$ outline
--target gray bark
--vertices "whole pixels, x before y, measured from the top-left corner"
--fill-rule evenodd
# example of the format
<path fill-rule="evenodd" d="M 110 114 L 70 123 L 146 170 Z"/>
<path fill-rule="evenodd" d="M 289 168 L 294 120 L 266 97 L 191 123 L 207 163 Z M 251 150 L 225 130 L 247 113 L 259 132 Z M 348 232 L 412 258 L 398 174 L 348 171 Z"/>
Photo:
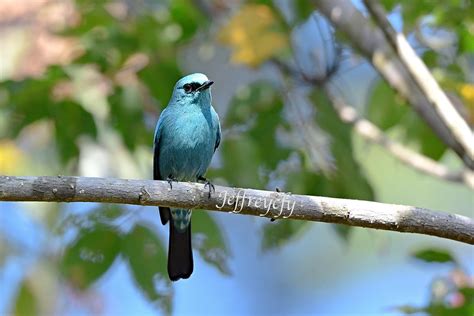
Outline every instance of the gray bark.
<path fill-rule="evenodd" d="M 0 176 L 0 201 L 86 202 L 94 202 L 176 207 L 238 213 L 273 218 L 286 218 L 320 222 L 337 223 L 346 225 L 437 236 L 474 245 L 474 220 L 464 216 L 440 212 L 412 206 L 388 204 L 366 201 L 330 198 L 248 189 L 217 186 L 209 198 L 208 190 L 204 185 L 195 183 L 173 182 L 173 188 L 165 181 L 75 177 L 64 176 L 20 177 Z"/>

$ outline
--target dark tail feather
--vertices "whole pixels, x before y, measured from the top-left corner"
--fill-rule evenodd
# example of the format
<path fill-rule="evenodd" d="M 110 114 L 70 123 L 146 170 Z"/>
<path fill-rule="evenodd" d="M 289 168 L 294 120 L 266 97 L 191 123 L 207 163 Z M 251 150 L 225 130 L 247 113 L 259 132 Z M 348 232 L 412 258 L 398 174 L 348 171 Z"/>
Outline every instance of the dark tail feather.
<path fill-rule="evenodd" d="M 185 279 L 189 278 L 193 271 L 193 258 L 191 240 L 191 222 L 184 232 L 180 232 L 175 228 L 172 219 L 170 223 L 170 228 L 168 260 L 168 273 L 171 280 L 174 281 L 181 279 L 179 278 Z"/>
<path fill-rule="evenodd" d="M 162 224 L 165 225 L 169 220 L 171 216 L 170 209 L 166 207 L 159 207 L 160 217 Z"/>

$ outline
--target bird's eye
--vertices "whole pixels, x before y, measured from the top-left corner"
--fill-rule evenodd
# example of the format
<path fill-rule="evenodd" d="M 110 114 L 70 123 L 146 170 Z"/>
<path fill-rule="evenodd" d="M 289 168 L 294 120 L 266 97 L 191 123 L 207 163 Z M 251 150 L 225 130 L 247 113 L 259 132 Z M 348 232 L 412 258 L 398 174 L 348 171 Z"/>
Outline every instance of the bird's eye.
<path fill-rule="evenodd" d="M 192 92 L 193 88 L 191 84 L 185 84 L 183 87 L 185 92 L 188 93 Z"/>

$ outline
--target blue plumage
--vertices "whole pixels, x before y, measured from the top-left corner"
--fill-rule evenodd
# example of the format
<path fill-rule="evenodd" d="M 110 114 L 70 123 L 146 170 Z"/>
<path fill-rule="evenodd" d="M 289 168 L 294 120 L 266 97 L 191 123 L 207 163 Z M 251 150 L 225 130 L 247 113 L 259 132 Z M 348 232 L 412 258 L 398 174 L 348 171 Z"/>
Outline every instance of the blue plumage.
<path fill-rule="evenodd" d="M 203 178 L 214 153 L 220 142 L 221 132 L 218 116 L 211 104 L 210 86 L 214 83 L 203 74 L 195 73 L 182 78 L 175 85 L 171 99 L 168 105 L 161 114 L 155 130 L 154 141 L 154 179 L 159 180 L 196 181 Z M 193 268 L 191 241 L 191 210 L 173 209 L 160 207 L 161 222 L 165 224 L 171 220 L 170 227 L 170 235 L 168 261 L 168 272 L 171 280 L 177 280 L 181 278 L 187 278 L 191 275 Z"/>

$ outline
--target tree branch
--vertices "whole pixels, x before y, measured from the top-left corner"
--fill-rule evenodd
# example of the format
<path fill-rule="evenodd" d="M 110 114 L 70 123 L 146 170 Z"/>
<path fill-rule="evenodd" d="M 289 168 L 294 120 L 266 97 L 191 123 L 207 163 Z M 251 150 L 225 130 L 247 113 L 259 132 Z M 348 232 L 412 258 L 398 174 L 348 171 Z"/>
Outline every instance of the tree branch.
<path fill-rule="evenodd" d="M 162 206 L 186 208 L 201 208 L 215 211 L 232 212 L 272 218 L 288 218 L 312 221 L 335 223 L 363 227 L 436 236 L 474 245 L 474 220 L 464 216 L 434 211 L 417 207 L 364 201 L 311 196 L 247 189 L 216 186 L 215 191 L 209 199 L 205 185 L 194 183 L 173 183 L 173 190 L 166 181 L 140 180 L 54 176 L 34 177 L 18 177 L 0 176 L 0 201 L 37 201 L 60 202 L 91 202 Z"/>
<path fill-rule="evenodd" d="M 333 93 L 329 86 L 331 76 L 326 76 L 322 78 L 309 78 L 300 72 L 279 60 L 274 59 L 270 62 L 277 67 L 284 73 L 295 77 L 323 89 L 330 100 L 332 105 L 343 122 L 353 125 L 355 131 L 364 138 L 382 147 L 402 162 L 411 167 L 421 172 L 449 181 L 457 183 L 463 183 L 474 190 L 474 173 L 468 169 L 457 172 L 450 171 L 447 167 L 428 157 L 418 153 L 403 145 L 390 139 L 387 135 L 371 122 L 359 116 L 356 110 L 342 99 Z"/>
<path fill-rule="evenodd" d="M 360 117 L 355 109 L 347 104 L 340 98 L 334 95 L 329 89 L 325 89 L 326 92 L 341 120 L 352 125 L 357 133 L 366 139 L 381 146 L 402 162 L 411 167 L 419 171 L 442 179 L 448 181 L 459 183 L 463 183 L 474 190 L 474 173 L 468 169 L 458 172 L 452 172 L 445 166 L 428 157 L 418 153 L 387 137 L 384 132 L 379 129 L 376 125 L 365 119 Z"/>
<path fill-rule="evenodd" d="M 374 66 L 389 85 L 411 104 L 415 110 L 425 121 L 440 139 L 457 154 L 470 169 L 474 169 L 474 161 L 470 159 L 463 147 L 452 134 L 433 108 L 428 99 L 417 86 L 400 60 L 393 50 L 387 42 L 381 30 L 372 26 L 369 22 L 354 6 L 349 0 L 314 0 L 320 12 L 327 17 L 338 30 L 345 34 L 355 47 L 372 62 Z"/>
<path fill-rule="evenodd" d="M 401 61 L 408 71 L 408 73 L 418 87 L 425 95 L 451 133 L 463 147 L 469 160 L 474 160 L 474 135 L 466 122 L 457 111 L 447 96 L 443 91 L 431 74 L 429 70 L 413 49 L 403 34 L 404 33 L 397 33 L 386 17 L 386 14 L 382 6 L 374 0 L 363 0 L 364 3 L 375 22 L 381 29 L 386 39 L 398 56 Z"/>

